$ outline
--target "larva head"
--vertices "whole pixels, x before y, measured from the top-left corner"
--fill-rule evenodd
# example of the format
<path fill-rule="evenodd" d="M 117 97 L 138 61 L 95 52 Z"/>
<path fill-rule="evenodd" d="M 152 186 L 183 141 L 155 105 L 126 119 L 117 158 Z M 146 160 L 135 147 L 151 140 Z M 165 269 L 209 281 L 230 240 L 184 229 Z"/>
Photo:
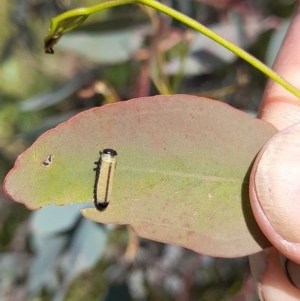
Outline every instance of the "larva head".
<path fill-rule="evenodd" d="M 117 152 L 113 149 L 112 149 L 106 148 L 108 149 L 104 149 L 102 153 L 104 154 L 102 155 L 106 154 L 109 155 L 113 157 L 117 155 Z"/>
<path fill-rule="evenodd" d="M 104 149 L 102 153 L 101 154 L 101 160 L 107 162 L 111 162 L 115 161 L 116 158 L 115 157 L 117 156 L 117 152 L 115 150 L 111 149 Z"/>

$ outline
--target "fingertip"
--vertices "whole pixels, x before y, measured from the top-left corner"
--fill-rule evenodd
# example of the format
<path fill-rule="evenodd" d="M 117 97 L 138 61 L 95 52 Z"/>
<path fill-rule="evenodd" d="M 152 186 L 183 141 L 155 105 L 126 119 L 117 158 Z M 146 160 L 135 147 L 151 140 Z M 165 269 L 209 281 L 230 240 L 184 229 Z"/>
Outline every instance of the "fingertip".
<path fill-rule="evenodd" d="M 252 210 L 258 224 L 266 236 L 277 249 L 288 258 L 300 264 L 300 170 L 300 123 L 297 123 L 278 133 L 267 142 L 256 159 L 250 177 L 250 198 Z"/>

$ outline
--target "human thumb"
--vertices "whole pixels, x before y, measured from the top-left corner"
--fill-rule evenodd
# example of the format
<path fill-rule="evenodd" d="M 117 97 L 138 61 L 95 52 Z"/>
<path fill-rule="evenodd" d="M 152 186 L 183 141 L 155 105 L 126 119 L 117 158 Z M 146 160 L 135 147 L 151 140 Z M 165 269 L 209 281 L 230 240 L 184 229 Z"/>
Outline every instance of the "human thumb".
<path fill-rule="evenodd" d="M 297 123 L 279 132 L 268 141 L 257 157 L 252 170 L 250 178 L 250 199 L 253 213 L 261 229 L 276 249 L 280 251 L 285 256 L 296 263 L 300 264 L 300 123 Z"/>

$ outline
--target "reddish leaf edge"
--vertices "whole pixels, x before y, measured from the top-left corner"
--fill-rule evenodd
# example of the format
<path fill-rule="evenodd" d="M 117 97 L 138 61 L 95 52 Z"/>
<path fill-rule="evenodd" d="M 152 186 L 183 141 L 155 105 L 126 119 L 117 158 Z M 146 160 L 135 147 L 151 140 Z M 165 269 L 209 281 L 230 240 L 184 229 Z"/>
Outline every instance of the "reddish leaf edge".
<path fill-rule="evenodd" d="M 89 111 L 95 111 L 108 106 L 119 106 L 126 105 L 127 102 L 135 101 L 140 99 L 160 97 L 164 95 L 157 95 L 153 96 L 143 97 L 129 99 L 129 100 L 108 104 L 101 106 L 92 108 L 81 112 L 73 116 L 66 121 L 59 124 L 55 127 L 46 131 L 37 138 L 28 148 L 18 155 L 13 166 L 6 175 L 3 182 L 2 188 L 5 195 L 13 201 L 17 203 L 22 204 L 29 210 L 34 211 L 32 210 L 37 210 L 45 206 L 50 205 L 63 206 L 73 204 L 71 201 L 63 205 L 58 205 L 54 203 L 45 204 L 44 206 L 36 207 L 30 207 L 24 200 L 13 197 L 6 188 L 6 181 L 15 170 L 19 167 L 20 163 L 20 158 L 29 152 L 30 152 L 32 147 L 46 136 L 53 132 L 54 132 L 60 129 L 60 127 L 68 126 L 68 124 L 75 122 L 77 118 Z M 207 101 L 212 101 L 221 102 L 221 101 L 204 97 L 191 95 L 187 94 L 174 94 L 172 95 L 167 95 L 170 97 L 174 96 L 181 97 L 198 97 L 200 101 L 204 99 Z M 230 109 L 238 111 L 244 114 L 248 116 L 250 115 L 225 103 L 221 103 L 225 106 L 230 107 Z M 267 123 L 259 119 L 263 123 Z M 272 125 L 268 123 L 269 125 L 272 126 Z M 161 100 L 162 102 L 165 100 Z M 255 160 L 255 158 L 252 159 Z"/>

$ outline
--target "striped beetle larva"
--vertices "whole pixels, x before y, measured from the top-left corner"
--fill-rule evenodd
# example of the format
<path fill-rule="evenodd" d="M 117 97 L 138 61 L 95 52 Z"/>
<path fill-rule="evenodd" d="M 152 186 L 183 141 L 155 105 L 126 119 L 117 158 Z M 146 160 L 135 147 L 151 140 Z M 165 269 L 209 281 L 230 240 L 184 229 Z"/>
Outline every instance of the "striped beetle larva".
<path fill-rule="evenodd" d="M 94 187 L 94 204 L 97 210 L 102 211 L 106 209 L 109 203 L 112 190 L 114 173 L 115 171 L 117 160 L 117 152 L 112 149 L 105 149 L 101 152 L 100 150 L 100 156 L 99 160 L 95 162 L 96 166 L 94 169 L 96 172 Z"/>

